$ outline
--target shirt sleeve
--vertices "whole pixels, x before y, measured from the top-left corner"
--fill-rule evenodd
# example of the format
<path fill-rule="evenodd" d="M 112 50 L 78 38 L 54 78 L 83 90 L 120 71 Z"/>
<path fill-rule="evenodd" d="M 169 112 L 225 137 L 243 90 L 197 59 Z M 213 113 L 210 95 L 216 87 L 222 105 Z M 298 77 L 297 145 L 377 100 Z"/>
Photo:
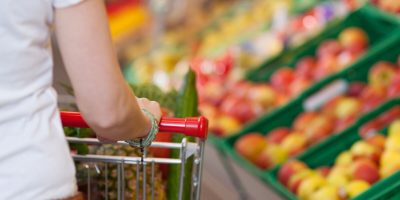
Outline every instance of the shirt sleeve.
<path fill-rule="evenodd" d="M 85 1 L 83 0 L 54 0 L 52 1 L 53 3 L 53 7 L 58 8 L 64 8 L 75 5 L 79 3 Z"/>

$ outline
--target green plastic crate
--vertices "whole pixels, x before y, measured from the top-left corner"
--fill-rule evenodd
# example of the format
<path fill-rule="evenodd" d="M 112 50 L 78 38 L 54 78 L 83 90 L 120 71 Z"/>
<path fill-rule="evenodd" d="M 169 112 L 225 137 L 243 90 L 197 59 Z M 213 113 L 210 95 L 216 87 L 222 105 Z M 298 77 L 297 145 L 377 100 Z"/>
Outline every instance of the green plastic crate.
<path fill-rule="evenodd" d="M 245 127 L 237 134 L 230 137 L 225 140 L 222 147 L 227 153 L 230 156 L 240 165 L 255 176 L 262 177 L 269 172 L 268 171 L 262 170 L 244 158 L 235 151 L 234 146 L 235 142 L 242 136 L 250 132 L 259 132 L 266 134 L 278 127 L 286 126 L 291 127 L 293 121 L 299 114 L 305 110 L 304 105 L 308 98 L 309 97 L 323 90 L 332 83 L 337 81 L 342 80 L 348 83 L 355 81 L 366 82 L 367 80 L 369 68 L 378 61 L 386 60 L 387 61 L 396 62 L 399 54 L 400 56 L 400 30 L 398 30 L 375 48 L 366 56 L 362 58 L 351 67 L 340 73 L 330 77 L 318 84 L 314 86 L 304 93 L 297 99 L 293 101 L 283 108 L 261 118 Z M 310 147 L 304 154 L 316 148 L 320 148 L 320 146 L 324 144 L 320 143 Z M 340 133 L 330 136 L 334 137 Z M 268 183 L 267 179 L 263 180 Z"/>
<path fill-rule="evenodd" d="M 338 155 L 345 150 L 350 149 L 353 144 L 361 139 L 358 133 L 360 127 L 371 120 L 374 119 L 395 106 L 400 106 L 400 98 L 396 98 L 386 103 L 361 118 L 353 125 L 340 134 L 327 140 L 317 147 L 298 158 L 298 159 L 306 163 L 309 167 L 314 168 L 321 166 L 331 166 Z M 400 171 L 388 177 L 377 182 L 369 189 L 355 198 L 353 200 L 377 200 L 398 199 L 400 194 Z M 277 180 L 277 175 L 279 168 L 276 168 L 268 174 L 263 176 L 263 179 L 268 181 L 272 187 L 274 189 L 283 197 L 287 199 L 295 200 L 299 199 L 295 195 L 288 190 Z M 386 134 L 386 131 L 382 131 L 381 134 Z"/>
<path fill-rule="evenodd" d="M 391 22 L 396 23 L 399 25 L 400 25 L 400 15 L 395 15 L 395 14 L 384 11 L 369 3 L 365 6 L 365 12 L 367 12 L 371 15 L 373 15 L 377 17 L 383 18 L 389 21 L 393 21 Z"/>
<path fill-rule="evenodd" d="M 278 69 L 284 66 L 292 67 L 293 68 L 297 61 L 305 56 L 314 55 L 317 49 L 319 44 L 327 39 L 333 38 L 337 38 L 340 32 L 346 28 L 353 26 L 362 28 L 368 34 L 370 42 L 369 43 L 369 48 L 373 49 L 376 44 L 385 39 L 390 32 L 399 28 L 398 24 L 393 21 L 372 13 L 370 7 L 365 6 L 349 14 L 345 19 L 339 20 L 335 20 L 328 24 L 326 28 L 319 34 L 306 42 L 302 45 L 289 51 L 283 52 L 279 55 L 267 61 L 253 70 L 250 70 L 247 75 L 247 79 L 257 82 L 263 82 L 269 79 L 272 74 Z"/>

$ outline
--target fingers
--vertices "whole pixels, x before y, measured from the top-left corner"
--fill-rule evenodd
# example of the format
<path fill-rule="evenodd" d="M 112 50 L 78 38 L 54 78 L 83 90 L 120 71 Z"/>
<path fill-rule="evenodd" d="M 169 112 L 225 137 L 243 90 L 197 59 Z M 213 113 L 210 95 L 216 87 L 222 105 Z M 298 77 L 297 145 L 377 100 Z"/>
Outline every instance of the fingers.
<path fill-rule="evenodd" d="M 153 114 L 153 115 L 157 120 L 158 122 L 160 119 L 162 114 L 161 109 L 161 108 L 158 102 L 154 101 L 151 101 L 146 98 L 137 98 L 138 103 L 140 108 L 142 109 L 146 109 L 148 111 Z"/>

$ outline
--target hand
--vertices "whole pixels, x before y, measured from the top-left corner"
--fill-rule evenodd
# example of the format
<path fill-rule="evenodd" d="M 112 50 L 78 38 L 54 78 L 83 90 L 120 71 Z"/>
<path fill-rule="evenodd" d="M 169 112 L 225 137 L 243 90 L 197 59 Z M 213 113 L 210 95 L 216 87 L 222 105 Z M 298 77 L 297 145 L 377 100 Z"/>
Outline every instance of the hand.
<path fill-rule="evenodd" d="M 145 109 L 151 113 L 155 118 L 157 121 L 158 122 L 159 122 L 162 115 L 162 112 L 159 103 L 154 101 L 151 101 L 146 98 L 137 98 L 137 100 L 138 104 L 141 109 Z M 145 129 L 147 130 L 143 136 L 144 137 L 147 135 L 151 128 L 151 123 L 149 119 L 148 128 Z M 145 117 L 147 118 L 146 114 Z"/>

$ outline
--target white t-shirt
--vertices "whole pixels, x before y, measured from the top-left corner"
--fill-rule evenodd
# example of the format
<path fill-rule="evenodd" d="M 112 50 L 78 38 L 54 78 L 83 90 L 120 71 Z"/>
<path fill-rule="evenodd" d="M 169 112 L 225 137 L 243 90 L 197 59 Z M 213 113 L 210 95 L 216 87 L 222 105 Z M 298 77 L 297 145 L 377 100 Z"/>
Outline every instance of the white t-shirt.
<path fill-rule="evenodd" d="M 31 199 L 56 199 L 68 197 L 74 194 L 77 190 L 75 176 L 75 171 L 68 147 L 62 128 L 57 107 L 57 95 L 52 87 L 53 71 L 53 65 L 50 46 L 50 29 L 53 23 L 54 9 L 71 6 L 83 0 L 0 0 L 0 199 L 12 200 Z"/>

